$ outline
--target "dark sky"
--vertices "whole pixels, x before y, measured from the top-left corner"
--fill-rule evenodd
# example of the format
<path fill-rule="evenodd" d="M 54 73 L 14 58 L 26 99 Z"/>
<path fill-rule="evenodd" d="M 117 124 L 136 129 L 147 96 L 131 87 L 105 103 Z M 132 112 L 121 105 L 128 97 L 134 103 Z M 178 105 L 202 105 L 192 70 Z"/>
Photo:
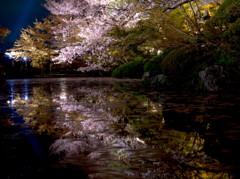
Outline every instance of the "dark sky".
<path fill-rule="evenodd" d="M 20 30 L 29 26 L 30 25 L 32 25 L 36 18 L 37 19 L 39 20 L 48 15 L 48 11 L 41 5 L 46 1 L 44 0 L 0 0 L 0 26 L 2 26 L 7 28 L 12 31 L 11 32 L 4 40 L 4 44 L 0 44 L 0 51 L 4 51 L 4 50 L 12 47 L 15 40 L 19 39 Z"/>

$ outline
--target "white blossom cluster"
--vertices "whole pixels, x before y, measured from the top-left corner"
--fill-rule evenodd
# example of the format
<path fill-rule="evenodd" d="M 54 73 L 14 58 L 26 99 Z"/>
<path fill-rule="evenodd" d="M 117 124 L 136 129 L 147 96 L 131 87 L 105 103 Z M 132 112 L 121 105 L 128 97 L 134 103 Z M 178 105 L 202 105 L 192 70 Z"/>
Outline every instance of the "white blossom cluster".
<path fill-rule="evenodd" d="M 140 0 L 136 1 L 128 0 L 116 0 L 118 1 L 110 0 L 46 0 L 45 6 L 60 22 L 59 24 L 53 27 L 53 34 L 56 40 L 55 45 L 59 55 L 51 59 L 55 63 L 59 63 L 66 62 L 71 63 L 75 58 L 85 60 L 87 66 L 79 68 L 80 71 L 101 70 L 107 71 L 118 64 L 114 61 L 113 56 L 109 48 L 113 42 L 119 41 L 113 37 L 109 37 L 108 33 L 113 29 L 117 27 L 120 28 L 130 28 L 135 26 L 139 21 L 148 17 L 148 10 L 156 8 L 174 9 L 182 4 L 194 1 L 192 0 Z M 207 0 L 210 1 L 217 1 L 215 0 Z"/>
<path fill-rule="evenodd" d="M 56 45 L 59 49 L 59 55 L 51 60 L 55 63 L 67 62 L 71 63 L 75 58 L 86 59 L 86 66 L 78 69 L 82 71 L 99 70 L 103 70 L 107 71 L 117 64 L 113 59 L 111 53 L 108 48 L 111 42 L 116 40 L 106 34 L 114 27 L 119 26 L 127 26 L 125 27 L 134 26 L 140 18 L 140 14 L 135 12 L 133 9 L 133 4 L 126 1 L 100 0 L 63 0 L 59 1 L 53 0 L 46 0 L 45 7 L 62 22 L 53 28 L 53 35 L 56 36 Z M 79 39 L 73 41 L 69 40 L 74 36 Z"/>

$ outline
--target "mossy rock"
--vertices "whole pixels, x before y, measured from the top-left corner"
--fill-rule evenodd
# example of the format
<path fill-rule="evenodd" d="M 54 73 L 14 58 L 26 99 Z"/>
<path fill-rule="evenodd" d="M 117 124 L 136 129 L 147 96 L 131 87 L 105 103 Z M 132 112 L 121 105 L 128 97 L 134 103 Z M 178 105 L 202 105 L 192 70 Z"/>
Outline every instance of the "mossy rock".
<path fill-rule="evenodd" d="M 154 76 L 162 73 L 162 70 L 161 63 L 164 56 L 162 53 L 161 55 L 159 55 L 155 56 L 145 63 L 144 68 L 144 72 L 149 72 L 150 74 L 150 76 Z"/>
<path fill-rule="evenodd" d="M 201 67 L 201 52 L 198 51 L 187 47 L 183 47 L 181 48 L 175 49 L 169 52 L 164 58 L 161 65 L 162 65 L 163 74 L 166 75 L 169 82 L 170 87 L 173 89 L 188 89 L 193 88 L 195 81 L 197 81 L 198 72 Z"/>

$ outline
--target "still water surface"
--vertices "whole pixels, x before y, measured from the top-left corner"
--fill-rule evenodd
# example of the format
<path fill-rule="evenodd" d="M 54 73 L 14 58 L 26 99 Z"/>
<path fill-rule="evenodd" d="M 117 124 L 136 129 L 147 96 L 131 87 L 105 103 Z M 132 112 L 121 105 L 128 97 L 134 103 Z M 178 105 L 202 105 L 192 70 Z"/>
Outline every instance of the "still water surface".
<path fill-rule="evenodd" d="M 0 153 L 1 161 L 4 165 L 1 170 L 0 178 L 53 178 L 95 178 L 99 179 L 114 178 L 161 178 L 165 179 L 184 178 L 240 178 L 240 98 L 238 94 L 194 94 L 153 91 L 144 89 L 139 80 L 118 80 L 110 78 L 58 78 L 54 79 L 39 79 L 9 80 L 1 84 L 0 95 Z"/>

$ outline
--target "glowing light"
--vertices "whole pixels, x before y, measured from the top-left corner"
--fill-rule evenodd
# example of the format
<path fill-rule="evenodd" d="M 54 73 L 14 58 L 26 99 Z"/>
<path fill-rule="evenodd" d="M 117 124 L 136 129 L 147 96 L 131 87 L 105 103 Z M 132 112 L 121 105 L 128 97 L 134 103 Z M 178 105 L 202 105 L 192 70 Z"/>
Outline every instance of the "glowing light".
<path fill-rule="evenodd" d="M 67 99 L 67 95 L 66 92 L 62 92 L 60 95 L 60 99 L 64 99 L 62 100 Z"/>
<path fill-rule="evenodd" d="M 22 60 L 27 61 L 27 57 L 22 57 Z"/>
<path fill-rule="evenodd" d="M 10 60 L 13 56 L 11 53 L 7 52 L 4 54 L 9 57 L 7 58 L 10 58 Z"/>
<path fill-rule="evenodd" d="M 28 100 L 29 98 L 27 94 L 24 96 L 24 100 Z"/>
<path fill-rule="evenodd" d="M 9 57 L 7 58 L 11 58 L 9 59 L 13 58 L 17 58 L 18 57 L 18 53 L 13 51 L 9 52 L 6 52 L 5 55 Z"/>
<path fill-rule="evenodd" d="M 163 53 L 163 51 L 162 50 L 158 50 L 157 53 L 157 55 L 159 55 Z"/>
<path fill-rule="evenodd" d="M 8 100 L 7 103 L 13 105 L 15 104 L 15 100 Z"/>

